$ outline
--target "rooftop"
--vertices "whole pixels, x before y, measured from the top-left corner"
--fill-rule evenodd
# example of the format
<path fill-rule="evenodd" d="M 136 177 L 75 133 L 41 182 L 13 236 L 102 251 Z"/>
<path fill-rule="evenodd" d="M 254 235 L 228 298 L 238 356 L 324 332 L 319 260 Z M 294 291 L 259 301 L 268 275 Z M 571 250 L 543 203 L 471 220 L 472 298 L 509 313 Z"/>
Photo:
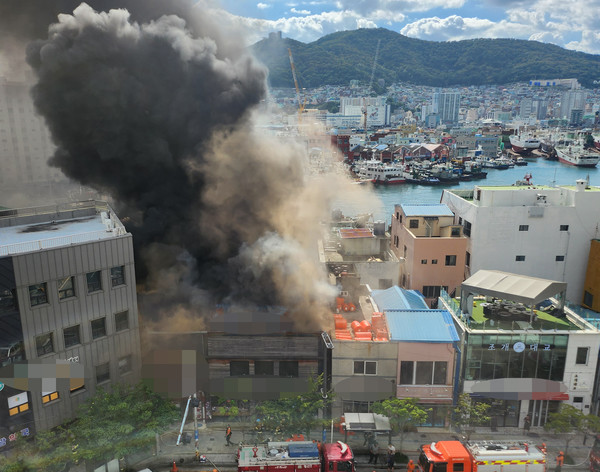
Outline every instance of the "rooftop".
<path fill-rule="evenodd" d="M 450 210 L 446 204 L 399 204 L 403 212 L 407 217 L 416 216 L 454 216 L 453 212 Z"/>
<path fill-rule="evenodd" d="M 429 308 L 425 302 L 423 296 L 417 291 L 404 289 L 397 286 L 394 286 L 384 290 L 373 290 L 371 296 L 379 311 L 398 310 L 416 310 L 427 309 Z"/>
<path fill-rule="evenodd" d="M 105 239 L 109 239 L 126 234 L 126 230 L 116 215 L 106 202 L 89 201 L 56 205 L 0 211 L 0 256 L 13 255 Z"/>
<path fill-rule="evenodd" d="M 390 340 L 395 341 L 406 342 L 450 343 L 460 340 L 459 339 L 452 317 L 448 311 L 444 310 L 398 310 L 385 312 L 390 332 Z"/>

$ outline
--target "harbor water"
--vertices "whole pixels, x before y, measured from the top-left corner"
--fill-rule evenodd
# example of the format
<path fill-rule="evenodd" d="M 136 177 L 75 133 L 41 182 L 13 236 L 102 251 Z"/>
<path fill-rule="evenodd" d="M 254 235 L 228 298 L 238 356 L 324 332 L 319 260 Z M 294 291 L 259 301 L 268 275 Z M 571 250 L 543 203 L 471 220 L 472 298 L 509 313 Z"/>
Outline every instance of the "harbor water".
<path fill-rule="evenodd" d="M 583 168 L 563 164 L 558 161 L 549 161 L 542 158 L 527 158 L 528 166 L 515 166 L 505 170 L 491 169 L 484 169 L 487 173 L 487 178 L 478 180 L 460 182 L 456 184 L 446 185 L 427 186 L 411 184 L 403 184 L 388 186 L 381 185 L 377 186 L 369 184 L 375 197 L 375 206 L 368 209 L 367 213 L 372 213 L 374 221 L 384 221 L 390 225 L 394 205 L 405 203 L 439 203 L 444 189 L 472 189 L 476 186 L 501 186 L 512 185 L 518 180 L 524 180 L 525 174 L 529 173 L 532 177 L 531 182 L 535 185 L 575 185 L 576 180 L 589 178 L 590 186 L 600 186 L 600 168 Z M 343 201 L 335 202 L 335 207 L 341 209 L 345 215 L 354 216 L 365 212 L 364 201 L 348 198 Z"/>

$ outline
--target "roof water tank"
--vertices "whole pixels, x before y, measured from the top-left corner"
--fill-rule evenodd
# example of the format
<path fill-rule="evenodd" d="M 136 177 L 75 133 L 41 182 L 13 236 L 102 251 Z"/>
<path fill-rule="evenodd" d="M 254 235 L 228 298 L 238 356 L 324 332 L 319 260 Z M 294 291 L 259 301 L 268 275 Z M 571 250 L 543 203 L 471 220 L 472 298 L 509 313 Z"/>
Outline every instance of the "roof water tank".
<path fill-rule="evenodd" d="M 379 220 L 374 223 L 373 234 L 376 236 L 384 236 L 385 234 L 385 222 Z"/>

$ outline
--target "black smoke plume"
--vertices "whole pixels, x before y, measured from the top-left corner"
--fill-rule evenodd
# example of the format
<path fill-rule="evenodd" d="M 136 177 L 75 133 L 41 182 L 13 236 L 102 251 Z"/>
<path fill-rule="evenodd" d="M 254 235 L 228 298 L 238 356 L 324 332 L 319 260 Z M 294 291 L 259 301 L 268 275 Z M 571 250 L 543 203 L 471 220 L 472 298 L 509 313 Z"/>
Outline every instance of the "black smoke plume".
<path fill-rule="evenodd" d="M 307 189 L 297 152 L 278 147 L 254 133 L 250 120 L 251 114 L 266 96 L 266 71 L 235 41 L 226 41 L 226 36 L 185 1 L 119 1 L 129 9 L 97 11 L 88 4 L 78 5 L 71 14 L 61 13 L 48 30 L 47 39 L 34 40 L 27 48 L 27 61 L 38 77 L 32 92 L 36 107 L 46 120 L 57 148 L 50 165 L 59 166 L 68 177 L 111 195 L 134 238 L 139 281 L 150 291 L 158 292 L 168 311 L 175 305 L 198 311 L 207 300 L 284 306 L 311 321 L 304 328 L 315 329 L 315 317 L 322 309 L 324 297 L 331 295 L 320 284 L 322 279 L 306 252 L 305 237 L 314 236 L 301 221 L 309 215 L 298 204 L 315 198 Z M 28 34 L 35 37 L 49 16 L 72 3 L 65 1 L 39 9 L 44 20 L 34 21 Z M 109 0 L 92 2 L 95 8 L 113 6 Z M 310 204 L 322 211 L 324 203 L 315 201 Z"/>

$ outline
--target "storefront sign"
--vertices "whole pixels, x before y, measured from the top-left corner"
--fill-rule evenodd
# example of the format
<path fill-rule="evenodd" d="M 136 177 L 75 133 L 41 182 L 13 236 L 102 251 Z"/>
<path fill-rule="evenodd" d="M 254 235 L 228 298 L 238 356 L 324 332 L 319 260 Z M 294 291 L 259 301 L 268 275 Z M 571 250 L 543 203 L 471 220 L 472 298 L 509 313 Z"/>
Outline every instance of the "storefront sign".
<path fill-rule="evenodd" d="M 525 343 L 521 342 L 517 342 L 513 344 L 512 348 L 515 352 L 519 353 L 524 351 L 528 347 L 530 351 L 539 351 L 537 350 L 550 351 L 551 349 L 551 344 L 538 344 L 538 343 L 526 345 Z M 510 351 L 510 343 L 504 343 L 498 345 L 494 343 L 490 343 L 488 349 L 489 350 L 495 350 Z"/>

